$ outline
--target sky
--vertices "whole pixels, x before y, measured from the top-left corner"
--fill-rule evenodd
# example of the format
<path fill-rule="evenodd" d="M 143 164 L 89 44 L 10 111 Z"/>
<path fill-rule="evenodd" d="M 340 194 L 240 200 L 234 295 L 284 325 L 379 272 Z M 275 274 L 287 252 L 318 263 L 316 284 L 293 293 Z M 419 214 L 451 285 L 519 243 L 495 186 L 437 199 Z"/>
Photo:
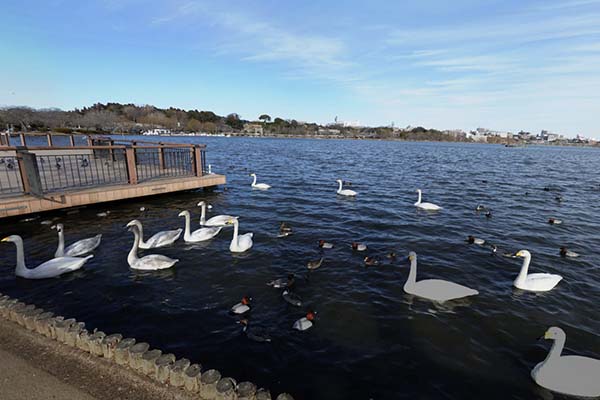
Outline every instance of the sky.
<path fill-rule="evenodd" d="M 502 131 L 524 130 L 536 133 L 543 129 L 571 136 L 579 134 L 600 139 L 600 0 L 447 0 L 287 2 L 279 0 L 252 1 L 152 0 L 45 1 L 3 0 L 0 4 L 0 106 L 20 105 L 71 109 L 99 102 L 119 102 L 215 111 L 222 116 L 234 112 L 251 121 L 265 112 L 273 117 L 329 123 L 337 116 L 340 121 L 358 121 L 364 125 L 422 126 L 440 129 L 473 129 L 481 127 Z"/>

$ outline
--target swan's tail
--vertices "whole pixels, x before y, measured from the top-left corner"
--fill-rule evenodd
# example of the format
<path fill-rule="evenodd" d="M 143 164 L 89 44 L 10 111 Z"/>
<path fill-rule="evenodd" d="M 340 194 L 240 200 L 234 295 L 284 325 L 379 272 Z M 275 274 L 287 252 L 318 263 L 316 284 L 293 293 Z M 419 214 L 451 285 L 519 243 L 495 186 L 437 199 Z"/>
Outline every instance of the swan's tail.
<path fill-rule="evenodd" d="M 95 255 L 91 254 L 85 257 L 83 258 L 86 260 L 93 258 L 94 256 Z"/>

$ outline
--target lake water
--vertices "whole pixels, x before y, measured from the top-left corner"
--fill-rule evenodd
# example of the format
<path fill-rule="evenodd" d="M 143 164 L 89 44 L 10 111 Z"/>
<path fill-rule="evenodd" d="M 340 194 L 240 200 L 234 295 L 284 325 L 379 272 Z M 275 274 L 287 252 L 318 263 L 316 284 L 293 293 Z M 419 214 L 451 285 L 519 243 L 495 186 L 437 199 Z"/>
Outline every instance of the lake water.
<path fill-rule="evenodd" d="M 58 279 L 31 281 L 14 278 L 15 246 L 3 243 L 0 249 L 0 291 L 36 305 L 86 322 L 88 326 L 133 337 L 239 380 L 250 380 L 275 392 L 288 391 L 297 399 L 502 398 L 533 399 L 550 397 L 530 379 L 530 369 L 545 358 L 551 343 L 535 341 L 551 325 L 561 326 L 567 333 L 566 352 L 600 358 L 600 218 L 600 151 L 596 149 L 547 147 L 513 148 L 489 145 L 369 141 L 227 138 L 161 138 L 167 140 L 207 143 L 207 157 L 215 172 L 227 175 L 228 184 L 215 190 L 170 195 L 87 208 L 72 216 L 60 211 L 32 222 L 1 223 L 0 234 L 20 234 L 24 237 L 28 265 L 32 266 L 51 258 L 56 248 L 56 233 L 39 221 L 57 216 L 64 225 L 67 243 L 102 232 L 103 244 L 82 270 Z M 198 201 L 204 199 L 213 205 L 212 213 L 240 215 L 240 232 L 254 232 L 254 248 L 242 255 L 232 255 L 228 250 L 232 229 L 225 230 L 209 243 L 190 246 L 181 241 L 170 247 L 145 252 L 164 254 L 182 260 L 169 272 L 141 273 L 129 270 L 126 257 L 133 239 L 123 226 L 134 217 L 142 220 L 147 234 L 184 225 L 177 215 L 183 208 L 191 211 L 197 227 Z M 478 296 L 442 307 L 406 295 L 402 289 L 409 272 L 406 256 L 411 249 L 419 254 L 419 279 L 433 277 L 451 280 L 479 290 Z M 522 261 L 491 255 L 489 249 L 465 244 L 466 235 L 474 235 L 498 245 L 501 251 L 530 250 L 534 257 L 530 271 L 557 273 L 565 278 L 554 290 L 543 294 L 526 293 L 511 287 Z M 247 293 L 254 297 L 251 324 L 270 330 L 274 342 L 261 345 L 246 338 L 227 310 Z M 307 305 L 297 309 L 283 301 L 280 291 L 266 286 L 265 282 L 292 272 L 298 276 L 296 291 Z M 351 241 L 368 243 L 370 255 L 381 257 L 384 265 L 366 268 L 362 261 L 365 254 L 351 252 Z M 318 311 L 316 326 L 305 332 L 293 331 L 290 326 L 310 308 Z M 415 211 L 416 188 L 423 189 L 425 200 L 445 207 L 440 213 L 430 214 Z M 346 179 L 359 194 L 355 200 L 336 197 L 336 178 Z M 266 192 L 250 190 L 251 171 L 273 188 Z M 557 252 L 562 245 L 582 254 L 580 259 L 562 259 Z M 281 220 L 293 226 L 294 235 L 284 238 L 276 237 Z M 323 266 L 306 277 L 306 262 L 324 256 Z M 479 202 L 494 210 L 491 220 L 473 211 Z M 316 244 L 320 238 L 335 243 L 335 249 L 321 251 Z M 385 255 L 392 250 L 398 254 L 398 260 L 388 265 Z M 564 220 L 560 227 L 547 224 L 549 216 Z M 110 210 L 109 217 L 98 218 L 96 212 Z"/>

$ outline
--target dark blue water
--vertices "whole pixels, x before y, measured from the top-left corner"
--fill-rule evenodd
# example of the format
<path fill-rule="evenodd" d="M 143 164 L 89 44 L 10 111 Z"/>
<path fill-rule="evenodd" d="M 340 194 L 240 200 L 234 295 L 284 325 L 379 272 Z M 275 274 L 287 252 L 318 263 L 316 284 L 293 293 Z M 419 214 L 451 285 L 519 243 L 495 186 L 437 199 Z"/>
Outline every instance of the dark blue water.
<path fill-rule="evenodd" d="M 229 184 L 214 191 L 178 194 L 82 209 L 79 214 L 55 213 L 29 223 L 2 223 L 0 234 L 22 234 L 30 267 L 51 258 L 56 246 L 55 233 L 39 221 L 59 216 L 69 242 L 101 232 L 104 242 L 83 270 L 58 279 L 35 282 L 14 278 L 14 246 L 5 243 L 0 248 L 0 291 L 51 310 L 87 322 L 88 327 L 123 333 L 241 380 L 250 380 L 275 392 L 288 391 L 298 399 L 499 398 L 548 398 L 528 376 L 532 367 L 545 358 L 550 343 L 535 341 L 551 325 L 561 326 L 567 333 L 566 352 L 600 358 L 600 322 L 598 318 L 600 295 L 600 190 L 600 151 L 594 149 L 547 147 L 512 149 L 489 145 L 360 141 L 227 138 L 175 138 L 208 144 L 208 159 L 215 172 L 226 174 Z M 199 216 L 196 203 L 203 198 L 213 205 L 213 213 L 240 215 L 240 232 L 254 232 L 254 248 L 242 255 L 232 255 L 228 249 L 232 230 L 223 231 L 214 241 L 200 245 L 178 244 L 155 251 L 182 260 L 170 271 L 140 274 L 129 269 L 125 258 L 133 239 L 123 227 L 132 218 L 141 218 L 148 233 L 183 226 L 177 215 L 184 208 Z M 419 278 L 444 278 L 480 290 L 480 296 L 442 307 L 405 295 L 402 288 L 409 271 L 403 257 L 412 250 L 419 254 Z M 487 249 L 464 244 L 469 233 L 487 240 L 510 252 L 527 248 L 533 255 L 531 272 L 559 273 L 565 278 L 553 291 L 539 295 L 513 290 L 512 283 L 520 268 L 520 261 L 490 255 Z M 274 342 L 265 345 L 247 340 L 227 310 L 247 293 L 255 299 L 250 323 L 270 330 Z M 264 282 L 291 272 L 298 274 L 297 291 L 307 305 L 298 310 L 283 301 L 278 290 L 267 287 Z M 369 253 L 384 259 L 389 250 L 397 252 L 400 259 L 391 265 L 364 268 L 361 255 L 350 250 L 352 240 L 369 244 Z M 337 247 L 325 253 L 324 265 L 305 280 L 307 261 L 320 257 L 317 239 L 332 241 Z M 310 306 L 319 312 L 314 328 L 300 334 L 290 327 Z M 415 211 L 416 187 L 424 190 L 424 199 L 445 207 L 443 211 L 432 215 Z M 355 200 L 336 197 L 336 178 L 348 180 L 359 194 Z M 251 172 L 274 188 L 265 192 L 250 190 Z M 276 236 L 281 220 L 294 227 L 294 235 L 279 240 Z M 563 245 L 584 255 L 578 259 L 562 259 L 557 252 Z M 479 202 L 493 209 L 493 219 L 473 212 Z M 551 226 L 546 222 L 550 216 L 564 220 L 563 226 Z M 107 218 L 97 218 L 97 211 L 112 210 Z M 558 192 L 565 198 L 561 204 L 554 199 Z"/>

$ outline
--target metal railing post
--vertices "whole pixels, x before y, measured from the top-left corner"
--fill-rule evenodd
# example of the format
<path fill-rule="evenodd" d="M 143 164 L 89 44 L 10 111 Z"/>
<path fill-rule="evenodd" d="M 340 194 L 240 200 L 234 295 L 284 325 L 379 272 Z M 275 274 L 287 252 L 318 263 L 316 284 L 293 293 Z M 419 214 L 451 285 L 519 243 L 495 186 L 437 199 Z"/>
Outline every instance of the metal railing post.
<path fill-rule="evenodd" d="M 134 185 L 138 183 L 137 175 L 137 171 L 135 159 L 135 149 L 131 146 L 127 145 L 125 150 L 125 154 L 127 169 L 128 174 L 129 184 Z"/>
<path fill-rule="evenodd" d="M 26 141 L 25 134 L 22 132 L 21 131 L 19 135 L 20 137 L 21 145 L 24 146 L 26 146 Z"/>
<path fill-rule="evenodd" d="M 158 150 L 159 164 L 161 169 L 163 170 L 167 167 L 165 167 L 164 146 L 164 143 L 160 142 L 159 144 L 160 146 Z"/>
<path fill-rule="evenodd" d="M 51 147 L 53 146 L 53 140 L 51 132 L 46 134 L 48 146 Z"/>
<path fill-rule="evenodd" d="M 74 134 L 70 134 L 69 138 L 70 142 L 70 146 L 73 147 L 75 147 L 75 138 Z"/>

